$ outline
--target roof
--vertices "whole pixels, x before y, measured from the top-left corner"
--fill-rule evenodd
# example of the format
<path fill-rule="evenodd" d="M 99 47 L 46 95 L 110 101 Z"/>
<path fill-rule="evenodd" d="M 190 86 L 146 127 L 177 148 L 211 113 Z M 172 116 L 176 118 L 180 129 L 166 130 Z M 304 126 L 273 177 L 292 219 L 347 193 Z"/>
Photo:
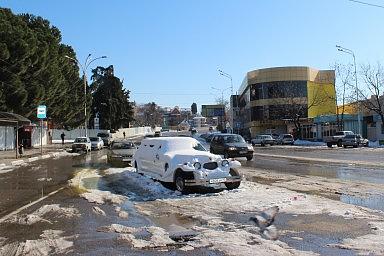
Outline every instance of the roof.
<path fill-rule="evenodd" d="M 8 112 L 0 112 L 0 126 L 16 126 L 31 125 L 31 121 L 28 119 L 20 115 L 14 113 Z"/>

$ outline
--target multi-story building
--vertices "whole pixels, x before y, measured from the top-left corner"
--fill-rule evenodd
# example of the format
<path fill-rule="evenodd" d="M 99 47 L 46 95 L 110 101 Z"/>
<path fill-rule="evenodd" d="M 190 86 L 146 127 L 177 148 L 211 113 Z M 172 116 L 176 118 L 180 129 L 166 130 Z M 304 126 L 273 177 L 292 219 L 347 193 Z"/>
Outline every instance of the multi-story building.
<path fill-rule="evenodd" d="M 245 135 L 249 135 L 253 137 L 257 134 L 269 132 L 282 133 L 295 133 L 300 131 L 300 137 L 307 139 L 317 139 L 316 126 L 312 124 L 313 117 L 336 113 L 335 78 L 335 74 L 334 70 L 319 70 L 308 67 L 277 67 L 254 70 L 247 73 L 239 90 L 239 95 L 237 100 L 239 105 L 239 113 L 234 119 L 239 120 L 241 133 Z"/>

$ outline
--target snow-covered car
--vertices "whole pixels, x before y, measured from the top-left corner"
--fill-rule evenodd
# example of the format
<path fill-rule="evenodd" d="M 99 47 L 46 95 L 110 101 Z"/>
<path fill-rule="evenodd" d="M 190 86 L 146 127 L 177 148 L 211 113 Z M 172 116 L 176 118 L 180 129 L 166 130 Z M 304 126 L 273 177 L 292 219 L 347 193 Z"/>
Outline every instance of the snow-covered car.
<path fill-rule="evenodd" d="M 72 151 L 74 152 L 81 151 L 90 152 L 91 150 L 91 142 L 89 138 L 87 137 L 77 137 L 74 141 L 72 145 Z"/>
<path fill-rule="evenodd" d="M 124 140 L 122 141 L 113 141 L 108 151 L 107 156 L 107 162 L 114 166 L 131 166 L 132 164 L 132 158 L 137 148 L 135 144 L 133 142 Z"/>
<path fill-rule="evenodd" d="M 218 188 L 224 185 L 229 190 L 239 188 L 242 178 L 238 170 L 241 165 L 239 161 L 220 158 L 221 156 L 210 153 L 195 139 L 190 137 L 159 137 L 157 138 L 147 138 L 142 141 L 140 146 L 134 155 L 133 160 L 135 169 L 139 173 L 145 174 L 155 179 L 167 183 L 172 183 L 178 191 L 187 192 L 189 187 L 194 186 L 205 186 Z"/>
<path fill-rule="evenodd" d="M 102 137 L 90 137 L 91 145 L 91 149 L 94 150 L 100 150 L 104 147 L 104 143 L 102 139 L 100 138 Z"/>

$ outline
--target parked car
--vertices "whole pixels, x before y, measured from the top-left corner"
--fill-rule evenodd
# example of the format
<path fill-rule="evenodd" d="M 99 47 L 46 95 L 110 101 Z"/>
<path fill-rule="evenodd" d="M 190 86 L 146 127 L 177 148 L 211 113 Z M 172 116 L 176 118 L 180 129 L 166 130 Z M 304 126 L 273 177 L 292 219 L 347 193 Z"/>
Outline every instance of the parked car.
<path fill-rule="evenodd" d="M 294 139 L 292 135 L 290 134 L 283 134 L 279 135 L 279 136 L 276 141 L 277 141 L 277 144 L 284 145 L 294 145 Z"/>
<path fill-rule="evenodd" d="M 159 131 L 155 131 L 154 136 L 155 137 L 160 137 L 161 136 L 161 132 Z"/>
<path fill-rule="evenodd" d="M 97 137 L 101 137 L 101 138 L 103 141 L 105 146 L 109 146 L 111 144 L 112 140 L 112 135 L 110 133 L 106 132 L 101 132 L 97 134 Z"/>
<path fill-rule="evenodd" d="M 276 140 L 271 137 L 273 136 L 269 135 L 256 135 L 256 137 L 250 141 L 253 146 L 255 145 L 259 145 L 263 146 L 268 145 L 272 146 L 272 145 L 276 144 Z"/>
<path fill-rule="evenodd" d="M 87 137 L 79 137 L 75 139 L 73 144 L 72 145 L 72 152 L 76 152 L 81 151 L 90 152 L 91 150 L 91 142 L 89 138 Z"/>
<path fill-rule="evenodd" d="M 210 143 L 210 152 L 214 154 L 219 154 L 224 155 L 224 158 L 246 157 L 248 161 L 252 160 L 254 151 L 253 146 L 246 143 L 243 137 L 237 134 L 215 134 L 212 139 Z"/>
<path fill-rule="evenodd" d="M 125 141 L 113 141 L 110 146 L 107 155 L 107 162 L 114 166 L 132 166 L 132 160 L 133 156 L 137 149 L 136 145 L 133 142 L 124 140 Z"/>
<path fill-rule="evenodd" d="M 343 142 L 343 138 L 347 135 L 354 135 L 354 132 L 350 131 L 338 131 L 332 136 L 327 136 L 323 138 L 323 140 L 327 145 L 328 147 L 332 147 L 333 145 L 337 145 L 338 147 L 342 147 L 343 145 L 342 140 Z"/>
<path fill-rule="evenodd" d="M 179 192 L 187 192 L 189 187 L 196 186 L 221 187 L 222 184 L 228 189 L 234 189 L 239 187 L 242 178 L 238 170 L 241 165 L 238 161 L 220 158 L 221 156 L 209 153 L 196 139 L 189 137 L 161 137 L 155 138 L 144 139 L 133 157 L 134 165 L 138 173 L 142 173 L 148 175 L 157 180 L 168 183 L 172 183 Z"/>
<path fill-rule="evenodd" d="M 347 134 L 349 135 L 345 135 L 342 139 L 342 144 L 344 148 L 350 147 L 354 147 L 355 148 L 361 146 L 368 146 L 368 140 L 363 138 L 362 138 L 360 134 Z"/>
<path fill-rule="evenodd" d="M 91 142 L 91 149 L 94 150 L 100 150 L 104 147 L 104 143 L 102 139 L 100 138 L 102 137 L 91 137 L 89 138 Z"/>

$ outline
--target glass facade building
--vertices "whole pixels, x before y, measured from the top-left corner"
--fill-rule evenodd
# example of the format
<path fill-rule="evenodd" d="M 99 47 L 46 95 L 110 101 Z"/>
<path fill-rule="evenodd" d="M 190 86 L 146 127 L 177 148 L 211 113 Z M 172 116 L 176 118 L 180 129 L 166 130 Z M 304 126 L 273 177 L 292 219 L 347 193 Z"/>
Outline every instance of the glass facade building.
<path fill-rule="evenodd" d="M 260 69 L 248 72 L 239 90 L 239 114 L 238 119 L 241 123 L 241 134 L 253 137 L 258 134 L 267 133 L 289 133 L 294 132 L 293 121 L 295 119 L 300 120 L 303 134 L 303 137 L 316 137 L 316 131 L 311 128 L 313 118 L 322 115 L 336 114 L 335 78 L 335 74 L 334 70 L 319 70 L 308 67 L 279 67 L 273 68 Z"/>

